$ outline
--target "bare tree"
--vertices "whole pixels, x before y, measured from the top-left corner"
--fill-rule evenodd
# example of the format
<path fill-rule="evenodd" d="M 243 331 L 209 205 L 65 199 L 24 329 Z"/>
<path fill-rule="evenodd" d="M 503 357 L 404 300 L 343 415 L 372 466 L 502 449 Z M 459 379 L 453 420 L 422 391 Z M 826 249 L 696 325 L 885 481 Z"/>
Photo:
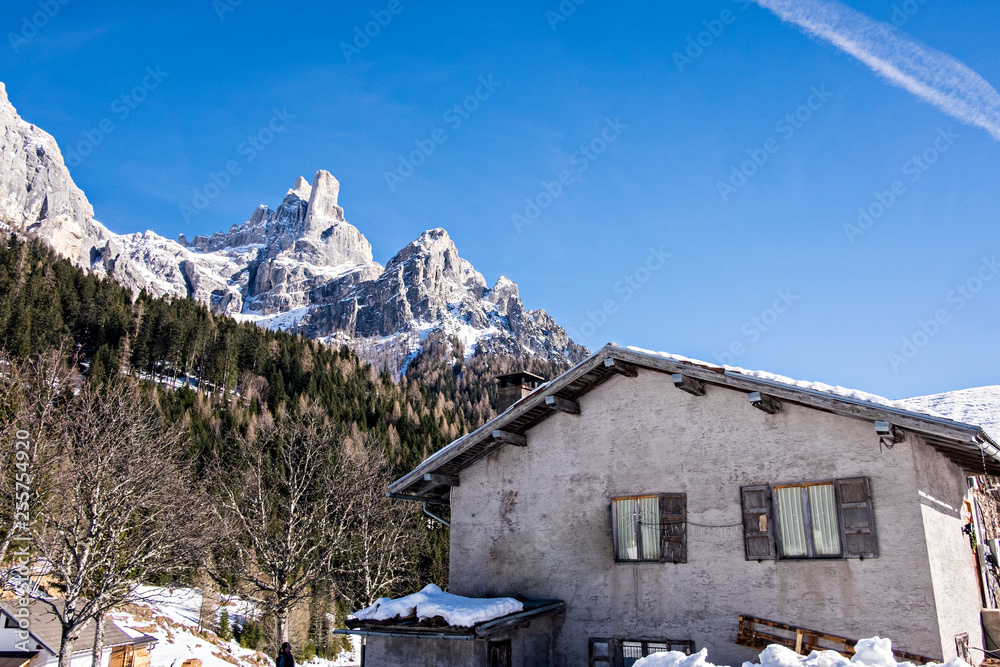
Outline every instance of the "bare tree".
<path fill-rule="evenodd" d="M 34 471 L 45 468 L 53 450 L 52 443 L 58 439 L 61 411 L 83 381 L 80 375 L 65 362 L 62 350 L 52 350 L 29 361 L 21 360 L 0 351 L 0 441 L 12 444 L 0 461 L 0 508 L 5 521 L 14 518 L 15 499 L 28 485 L 17 485 Z M 25 533 L 29 527 L 18 521 L 8 524 L 4 521 L 0 526 L 8 526 L 0 543 L 0 563 L 4 562 L 16 533 Z M 6 579 L 0 579 L 0 589 L 6 583 Z M 23 451 L 26 458 L 22 458 L 18 451 Z"/>
<path fill-rule="evenodd" d="M 288 641 L 288 614 L 295 605 L 309 596 L 311 585 L 329 578 L 332 556 L 345 545 L 348 527 L 338 519 L 338 514 L 351 511 L 353 499 L 344 497 L 336 476 L 336 457 L 340 442 L 321 409 L 314 404 L 302 403 L 297 415 L 282 413 L 275 422 L 267 415 L 255 422 L 247 435 L 237 439 L 235 457 L 226 468 L 218 463 L 213 475 L 219 494 L 219 516 L 229 528 L 228 552 L 236 562 L 227 565 L 238 573 L 253 595 L 262 599 L 262 611 L 274 615 L 277 621 L 278 644 Z"/>
<path fill-rule="evenodd" d="M 336 572 L 336 592 L 355 609 L 370 606 L 378 598 L 399 592 L 412 578 L 418 556 L 427 536 L 418 518 L 419 511 L 414 503 L 394 501 L 386 497 L 386 489 L 394 477 L 382 446 L 373 438 L 367 438 L 363 446 L 344 451 L 339 464 L 338 481 L 344 492 L 354 499 L 351 513 L 343 515 L 349 537 L 347 550 L 339 557 Z"/>
<path fill-rule="evenodd" d="M 183 438 L 178 430 L 163 426 L 155 407 L 142 398 L 135 383 L 117 377 L 102 387 L 85 386 L 63 409 L 59 439 L 48 443 L 46 465 L 37 469 L 32 495 L 37 507 L 32 528 L 33 546 L 63 590 L 62 604 L 46 600 L 62 629 L 59 653 L 60 667 L 69 667 L 75 642 L 89 622 L 100 622 L 112 606 L 134 599 L 136 582 L 153 573 L 176 573 L 196 565 L 209 537 L 205 496 L 194 487 L 188 467 L 183 460 Z M 94 646 L 96 655 L 104 647 Z"/>

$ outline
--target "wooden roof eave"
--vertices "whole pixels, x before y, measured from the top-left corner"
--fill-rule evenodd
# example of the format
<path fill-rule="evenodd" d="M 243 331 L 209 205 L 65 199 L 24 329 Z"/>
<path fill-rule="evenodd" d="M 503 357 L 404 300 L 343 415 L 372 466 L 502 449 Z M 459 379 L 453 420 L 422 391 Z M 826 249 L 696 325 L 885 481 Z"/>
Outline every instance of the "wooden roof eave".
<path fill-rule="evenodd" d="M 869 421 L 886 421 L 919 435 L 965 470 L 972 472 L 984 468 L 994 474 L 1000 474 L 1000 448 L 980 427 L 902 409 L 747 375 L 734 371 L 608 345 L 554 380 L 536 390 L 484 425 L 435 453 L 406 475 L 389 485 L 390 495 L 411 493 L 417 490 L 423 495 L 431 491 L 423 480 L 424 473 L 455 475 L 504 445 L 493 441 L 492 434 L 495 429 L 522 434 L 554 413 L 554 409 L 545 405 L 545 396 L 554 395 L 575 400 L 617 374 L 604 368 L 604 361 L 610 358 L 652 371 L 670 374 L 680 373 L 711 385 L 747 392 L 760 391 L 779 400 L 847 417 Z M 974 459 L 980 462 L 978 468 L 971 467 Z"/>

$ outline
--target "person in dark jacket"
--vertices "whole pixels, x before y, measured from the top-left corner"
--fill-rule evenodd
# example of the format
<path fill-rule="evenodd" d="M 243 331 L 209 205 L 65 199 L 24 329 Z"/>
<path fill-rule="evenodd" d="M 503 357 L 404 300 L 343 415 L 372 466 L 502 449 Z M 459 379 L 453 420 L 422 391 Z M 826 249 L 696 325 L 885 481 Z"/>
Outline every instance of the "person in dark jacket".
<path fill-rule="evenodd" d="M 276 663 L 275 667 L 294 667 L 294 660 L 292 654 L 290 642 L 285 642 L 281 645 L 279 654 L 276 659 Z"/>

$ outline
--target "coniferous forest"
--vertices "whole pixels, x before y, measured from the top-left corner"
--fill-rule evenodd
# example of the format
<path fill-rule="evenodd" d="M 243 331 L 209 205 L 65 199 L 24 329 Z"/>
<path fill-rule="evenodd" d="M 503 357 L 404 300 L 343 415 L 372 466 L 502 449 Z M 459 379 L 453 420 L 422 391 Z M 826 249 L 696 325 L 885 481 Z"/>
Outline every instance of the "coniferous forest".
<path fill-rule="evenodd" d="M 566 367 L 537 359 L 475 354 L 467 358 L 459 342 L 434 333 L 397 382 L 389 368 L 371 368 L 346 347 L 335 349 L 300 335 L 267 330 L 220 315 L 191 300 L 152 298 L 78 269 L 39 242 L 7 236 L 0 245 L 0 340 L 6 392 L 1 399 L 6 432 L 31 426 L 36 448 L 30 460 L 45 483 L 32 490 L 39 505 L 52 507 L 66 469 L 83 476 L 96 438 L 87 428 L 136 433 L 137 425 L 150 434 L 148 448 L 132 453 L 188 481 L 184 511 L 203 529 L 181 539 L 188 557 L 135 565 L 131 574 L 158 583 L 211 581 L 221 589 L 255 596 L 268 613 L 271 642 L 285 638 L 290 609 L 307 606 L 312 619 L 369 604 L 376 598 L 413 592 L 430 581 L 447 586 L 448 530 L 421 514 L 419 505 L 384 499 L 385 485 L 455 438 L 475 428 L 496 414 L 495 375 L 524 369 L 551 379 Z M 254 526 L 289 520 L 285 497 L 302 495 L 294 511 L 316 517 L 295 543 L 274 544 L 275 551 L 327 554 L 321 563 L 278 562 L 259 546 L 275 536 L 253 534 Z M 330 640 L 325 623 L 309 623 L 309 649 L 323 655 Z M 80 582 L 55 583 L 66 590 L 115 587 L 84 578 L 98 575 L 79 572 Z M 374 563 L 366 556 L 386 544 L 399 553 L 385 563 Z M 63 461 L 81 457 L 75 466 L 44 467 L 46 456 Z M 94 619 L 128 596 L 94 605 Z M 278 489 L 274 501 L 263 499 L 268 489 Z M 74 387 L 72 396 L 52 387 Z M 0 561 L 9 542 L 9 533 L 0 549 Z M 353 522 L 360 513 L 374 520 Z M 83 616 L 64 623 L 85 623 Z M 59 555 L 39 554 L 51 561 Z M 8 467 L 5 478 L 18 472 Z"/>

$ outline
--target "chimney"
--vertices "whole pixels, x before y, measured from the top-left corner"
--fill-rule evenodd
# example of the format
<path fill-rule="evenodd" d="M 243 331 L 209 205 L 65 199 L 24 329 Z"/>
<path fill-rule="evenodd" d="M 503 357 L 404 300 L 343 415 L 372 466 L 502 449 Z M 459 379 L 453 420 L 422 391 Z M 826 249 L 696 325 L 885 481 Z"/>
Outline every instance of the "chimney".
<path fill-rule="evenodd" d="M 498 413 L 503 413 L 512 405 L 533 391 L 541 383 L 546 380 L 542 377 L 526 372 L 515 373 L 497 376 L 499 382 L 498 401 Z"/>

